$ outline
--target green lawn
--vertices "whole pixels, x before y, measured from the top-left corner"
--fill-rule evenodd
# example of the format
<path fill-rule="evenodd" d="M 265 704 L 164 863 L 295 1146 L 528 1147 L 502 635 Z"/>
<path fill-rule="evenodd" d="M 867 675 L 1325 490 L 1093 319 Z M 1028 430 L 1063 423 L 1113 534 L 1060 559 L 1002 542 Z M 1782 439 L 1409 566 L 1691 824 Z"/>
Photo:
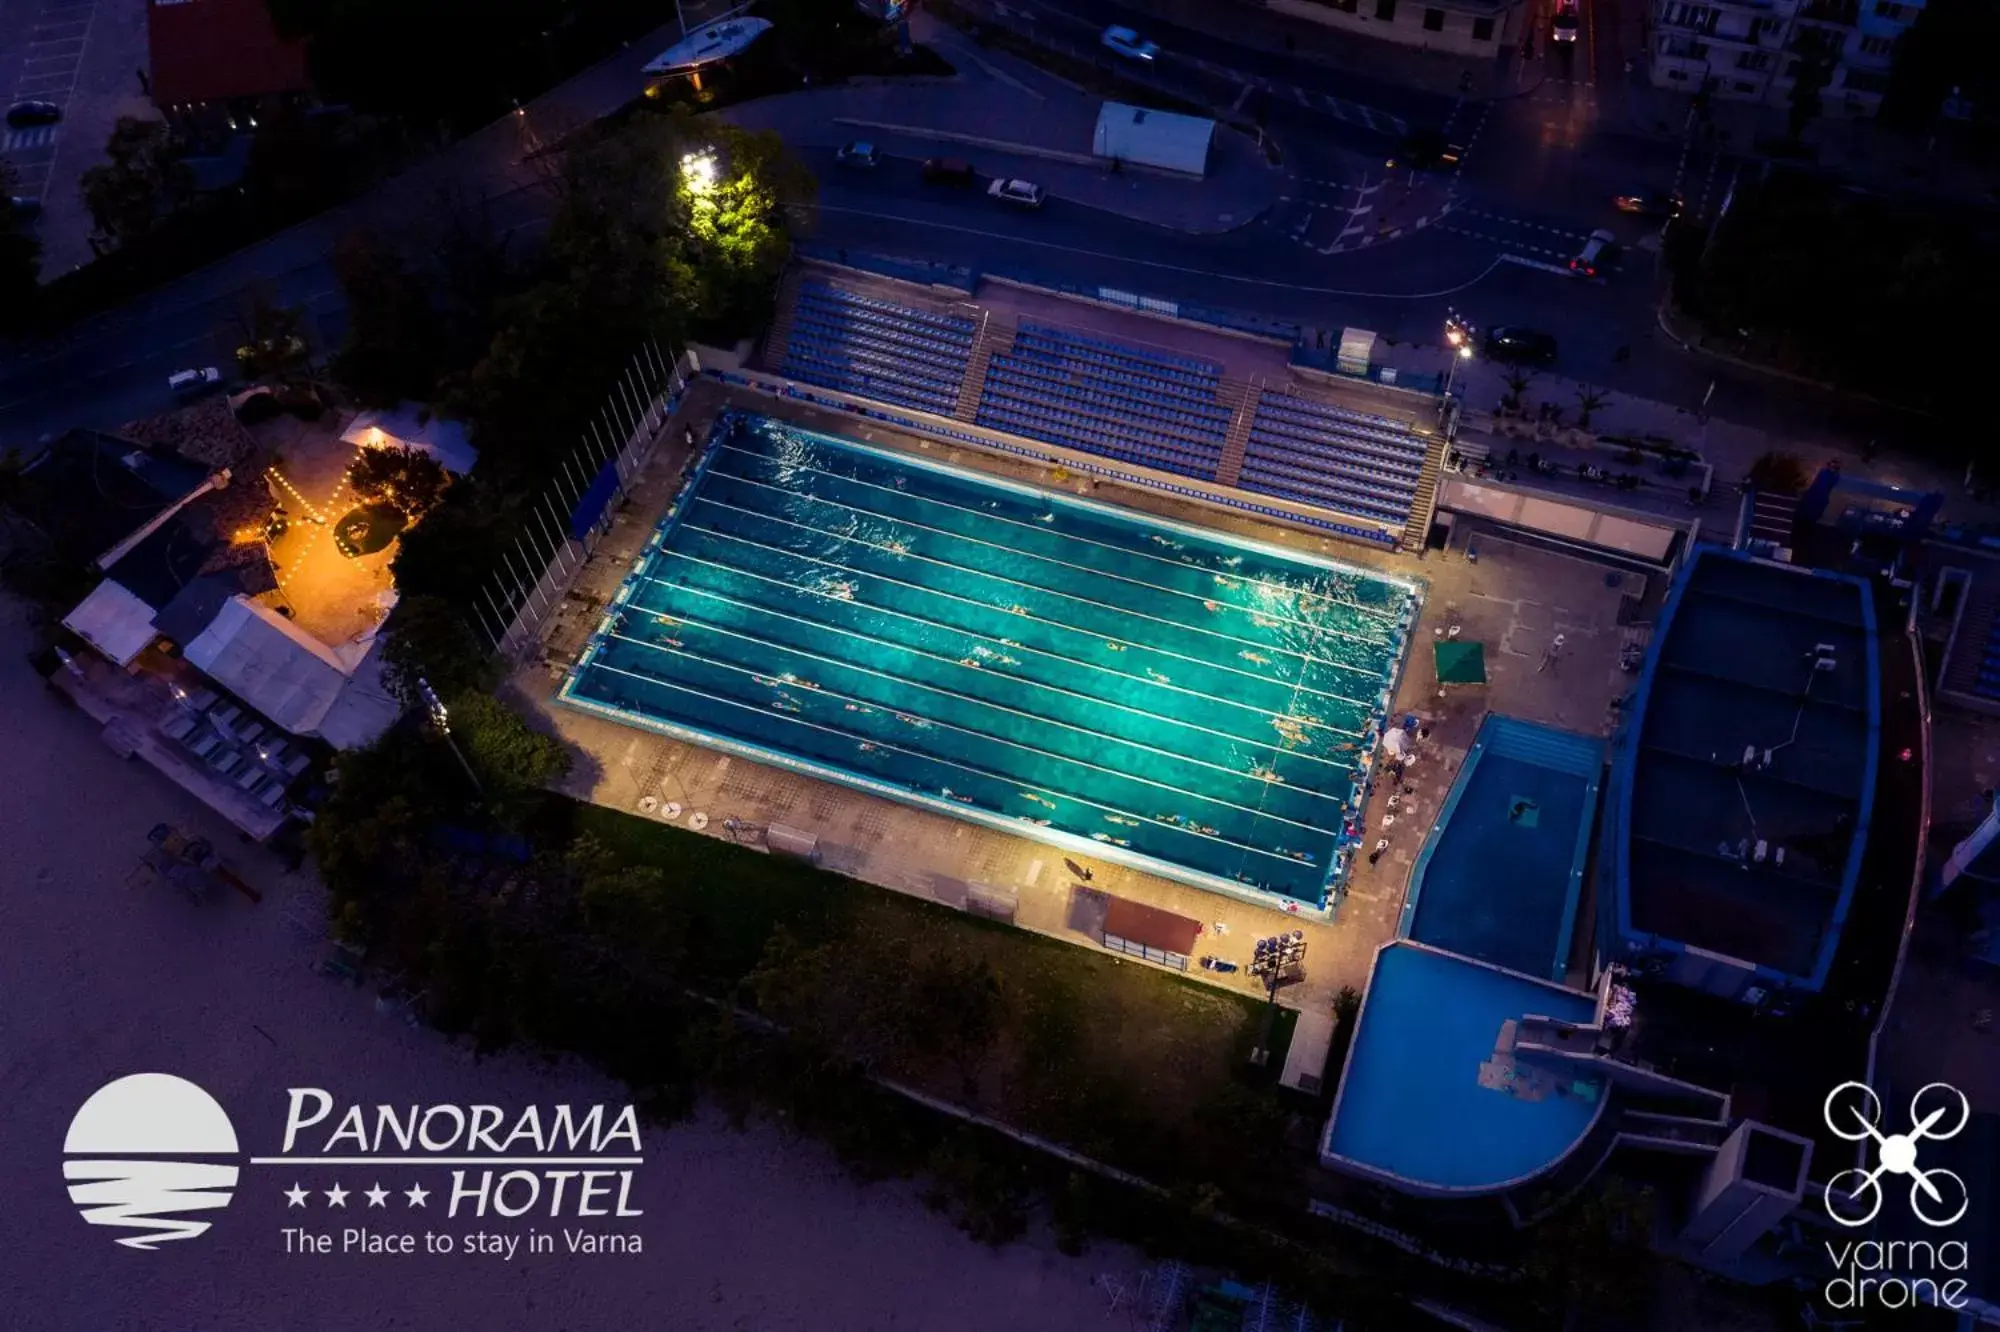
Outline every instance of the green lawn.
<path fill-rule="evenodd" d="M 722 993 L 736 992 L 780 924 L 807 946 L 854 936 L 905 942 L 913 956 L 939 953 L 990 966 L 1005 996 L 1001 1033 L 976 1076 L 978 1109 L 1163 1182 L 1264 1180 L 1273 1187 L 1296 1179 L 1298 1162 L 1282 1150 L 1286 1113 L 1274 1089 L 1297 1015 L 1282 1009 L 1272 1031 L 1272 1057 L 1259 1077 L 1245 1067 L 1264 1022 L 1261 1002 L 1115 957 L 978 918 L 615 810 L 571 805 L 575 831 L 589 835 L 621 859 L 660 868 L 690 917 L 692 978 Z M 941 1061 L 913 1060 L 885 1071 L 954 1100 L 966 1100 L 965 1082 Z M 872 978 L 859 967 L 842 982 L 865 988 Z"/>

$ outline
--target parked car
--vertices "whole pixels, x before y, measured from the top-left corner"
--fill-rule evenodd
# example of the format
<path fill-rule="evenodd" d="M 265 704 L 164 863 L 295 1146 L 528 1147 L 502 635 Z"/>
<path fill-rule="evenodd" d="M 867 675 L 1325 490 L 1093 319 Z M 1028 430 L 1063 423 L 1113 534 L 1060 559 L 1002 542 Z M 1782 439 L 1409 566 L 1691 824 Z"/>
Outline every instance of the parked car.
<path fill-rule="evenodd" d="M 874 168 L 879 164 L 880 158 L 874 145 L 867 141 L 849 141 L 838 150 L 836 156 L 837 163 L 843 166 L 861 168 Z"/>
<path fill-rule="evenodd" d="M 31 221 L 39 217 L 43 210 L 41 202 L 38 198 L 15 196 L 7 199 L 8 211 L 14 219 L 22 221 Z"/>
<path fill-rule="evenodd" d="M 239 423 L 247 426 L 261 423 L 283 414 L 284 409 L 275 392 L 269 386 L 258 386 L 232 396 L 230 400 L 232 409 Z"/>
<path fill-rule="evenodd" d="M 1551 39 L 1558 43 L 1575 43 L 1578 39 L 1580 22 L 1579 0 L 1557 0 L 1552 23 Z"/>
<path fill-rule="evenodd" d="M 1045 201 L 1042 187 L 1028 181 L 1016 179 L 994 179 L 988 186 L 989 197 L 1001 202 L 1025 208 L 1040 208 Z"/>
<path fill-rule="evenodd" d="M 1407 133 L 1398 144 L 1394 155 L 1385 162 L 1387 170 L 1426 170 L 1457 166 L 1463 149 L 1449 141 L 1443 131 L 1435 128 L 1419 128 Z"/>
<path fill-rule="evenodd" d="M 1658 217 L 1671 220 L 1679 216 L 1684 205 L 1683 197 L 1676 191 L 1652 189 L 1629 194 L 1614 195 L 1614 205 L 1619 212 L 1644 217 Z"/>
<path fill-rule="evenodd" d="M 1557 339 L 1544 331 L 1518 326 L 1495 326 L 1486 334 L 1485 351 L 1488 358 L 1497 361 L 1545 366 L 1553 364 L 1557 357 Z"/>
<path fill-rule="evenodd" d="M 1106 27 L 1101 36 L 1101 45 L 1126 59 L 1150 62 L 1157 58 L 1160 49 L 1156 43 L 1142 38 L 1132 28 L 1121 26 Z"/>
<path fill-rule="evenodd" d="M 1570 272 L 1588 278 L 1596 278 L 1601 265 L 1606 262 L 1615 250 L 1615 238 L 1611 232 L 1602 228 L 1592 231 L 1581 250 L 1569 261 Z"/>
<path fill-rule="evenodd" d="M 923 163 L 922 178 L 927 183 L 957 186 L 971 186 L 975 179 L 973 170 L 969 163 L 957 158 L 930 158 Z"/>
<path fill-rule="evenodd" d="M 201 397 L 219 388 L 222 382 L 221 373 L 215 366 L 200 368 L 189 368 L 171 374 L 168 378 L 168 388 L 178 398 L 189 400 Z"/>
<path fill-rule="evenodd" d="M 62 109 L 57 103 L 41 100 L 22 100 L 11 105 L 6 114 L 6 122 L 10 128 L 23 128 L 53 124 L 62 120 Z"/>

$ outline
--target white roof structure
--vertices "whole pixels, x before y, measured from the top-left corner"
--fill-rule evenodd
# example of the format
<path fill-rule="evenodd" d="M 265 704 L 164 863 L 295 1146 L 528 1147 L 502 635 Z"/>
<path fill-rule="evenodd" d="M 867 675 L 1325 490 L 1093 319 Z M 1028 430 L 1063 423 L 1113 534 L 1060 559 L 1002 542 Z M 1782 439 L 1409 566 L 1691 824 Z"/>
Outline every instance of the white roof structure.
<path fill-rule="evenodd" d="M 315 735 L 348 681 L 334 652 L 282 616 L 240 595 L 225 603 L 210 624 L 184 648 L 185 659 L 279 727 L 297 736 Z"/>
<path fill-rule="evenodd" d="M 114 579 L 105 578 L 63 620 L 63 625 L 87 641 L 101 654 L 121 667 L 129 665 L 155 637 L 155 609 Z"/>
<path fill-rule="evenodd" d="M 1160 111 L 1108 101 L 1103 104 L 1093 137 L 1093 153 L 1100 158 L 1138 164 L 1196 177 L 1206 176 L 1215 127 L 1214 120 Z"/>
<path fill-rule="evenodd" d="M 442 418 L 414 404 L 404 403 L 391 410 L 368 410 L 357 414 L 341 436 L 343 441 L 361 447 L 403 447 L 426 453 L 453 475 L 467 475 L 477 463 L 478 451 L 470 444 L 463 424 Z"/>
<path fill-rule="evenodd" d="M 401 714 L 403 706 L 388 690 L 382 676 L 382 637 L 377 637 L 355 668 L 317 728 L 317 735 L 339 750 L 362 748 L 371 743 L 390 728 Z"/>

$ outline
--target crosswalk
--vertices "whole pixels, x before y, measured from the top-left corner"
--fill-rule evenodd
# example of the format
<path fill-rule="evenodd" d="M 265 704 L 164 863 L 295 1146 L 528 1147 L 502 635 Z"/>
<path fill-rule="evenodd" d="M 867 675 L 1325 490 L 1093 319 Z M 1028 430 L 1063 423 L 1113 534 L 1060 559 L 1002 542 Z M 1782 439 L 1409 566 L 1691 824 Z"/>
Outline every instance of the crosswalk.
<path fill-rule="evenodd" d="M 1450 215 L 1448 220 L 1438 223 L 1436 229 L 1459 236 L 1491 243 L 1509 252 L 1566 261 L 1579 250 L 1587 238 L 1585 233 L 1570 228 L 1537 221 L 1513 218 L 1476 208 L 1461 208 Z"/>
<path fill-rule="evenodd" d="M 1183 62 L 1214 78 L 1260 89 L 1267 95 L 1290 100 L 1301 106 L 1330 115 L 1339 120 L 1387 135 L 1401 135 L 1408 132 L 1408 124 L 1404 119 L 1387 112 L 1329 94 L 1262 77 L 1246 77 L 1242 71 L 1197 57 L 1183 57 Z"/>

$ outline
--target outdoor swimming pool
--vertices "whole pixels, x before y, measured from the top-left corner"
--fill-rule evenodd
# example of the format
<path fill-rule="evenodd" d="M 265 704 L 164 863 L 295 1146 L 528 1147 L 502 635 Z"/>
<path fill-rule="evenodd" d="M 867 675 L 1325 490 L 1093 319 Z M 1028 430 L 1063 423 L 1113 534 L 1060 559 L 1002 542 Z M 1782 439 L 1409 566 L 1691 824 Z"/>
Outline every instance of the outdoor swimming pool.
<path fill-rule="evenodd" d="M 1419 598 L 1416 586 L 1329 561 L 1009 483 L 745 414 L 729 414 L 561 691 L 562 701 L 691 740 L 1212 887 L 1245 887 L 1321 906 L 1344 866 L 1345 820 L 1389 702 Z"/>
<path fill-rule="evenodd" d="M 1494 714 L 1484 720 L 1413 870 L 1399 933 L 1433 946 L 1533 976 L 1560 979 L 1566 972 L 1604 757 L 1599 740 Z"/>

